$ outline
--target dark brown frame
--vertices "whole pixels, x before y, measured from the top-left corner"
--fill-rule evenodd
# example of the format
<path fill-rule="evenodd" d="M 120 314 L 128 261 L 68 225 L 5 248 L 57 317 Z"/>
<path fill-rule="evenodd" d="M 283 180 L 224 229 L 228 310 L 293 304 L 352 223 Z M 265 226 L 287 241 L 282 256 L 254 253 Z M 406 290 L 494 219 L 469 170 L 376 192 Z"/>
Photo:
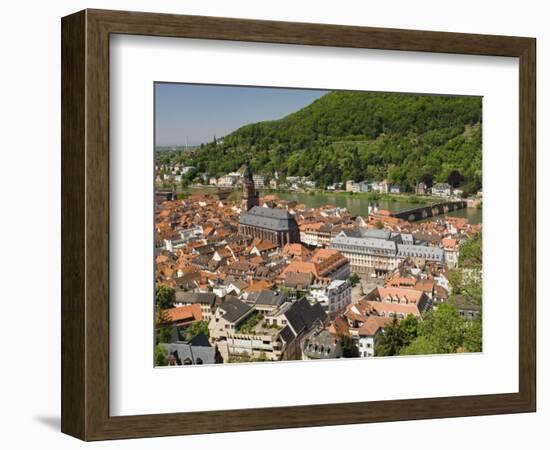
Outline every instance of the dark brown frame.
<path fill-rule="evenodd" d="M 99 10 L 86 10 L 62 18 L 62 367 L 62 431 L 84 440 L 95 440 L 223 432 L 497 414 L 536 411 L 536 139 L 535 110 L 536 40 L 532 38 L 281 22 Z M 518 109 L 520 120 L 519 158 L 520 164 L 519 253 L 519 393 L 299 406 L 238 410 L 114 417 L 109 415 L 109 86 L 109 35 L 115 33 L 141 35 L 393 50 L 515 57 L 519 58 L 520 98 Z"/>

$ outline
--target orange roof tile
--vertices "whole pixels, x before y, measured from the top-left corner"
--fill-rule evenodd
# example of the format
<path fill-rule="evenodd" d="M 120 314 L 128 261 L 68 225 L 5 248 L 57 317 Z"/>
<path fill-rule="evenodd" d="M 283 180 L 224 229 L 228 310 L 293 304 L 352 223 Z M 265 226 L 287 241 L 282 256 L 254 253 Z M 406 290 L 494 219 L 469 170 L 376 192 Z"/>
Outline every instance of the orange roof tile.
<path fill-rule="evenodd" d="M 372 295 L 383 301 L 388 298 L 398 299 L 399 303 L 418 303 L 422 298 L 425 293 L 421 290 L 405 288 L 389 287 L 379 287 L 373 291 Z"/>
<path fill-rule="evenodd" d="M 265 280 L 258 280 L 260 281 L 255 281 L 253 282 L 246 288 L 244 290 L 249 293 L 262 291 L 267 290 L 273 287 L 273 283 L 271 283 Z"/>
<path fill-rule="evenodd" d="M 374 336 L 380 329 L 385 327 L 389 323 L 393 320 L 389 317 L 383 317 L 372 315 L 367 318 L 367 319 L 361 326 L 358 331 L 359 336 Z"/>
<path fill-rule="evenodd" d="M 372 311 L 378 315 L 384 316 L 388 316 L 396 314 L 400 314 L 404 316 L 411 314 L 417 317 L 421 317 L 421 313 L 416 304 L 389 303 L 385 302 L 371 301 L 366 301 L 367 305 L 371 308 Z"/>
<path fill-rule="evenodd" d="M 202 315 L 201 311 L 200 304 L 193 304 L 190 305 L 172 308 L 164 310 L 163 309 L 163 313 L 167 319 L 171 322 L 192 321 L 202 321 Z"/>

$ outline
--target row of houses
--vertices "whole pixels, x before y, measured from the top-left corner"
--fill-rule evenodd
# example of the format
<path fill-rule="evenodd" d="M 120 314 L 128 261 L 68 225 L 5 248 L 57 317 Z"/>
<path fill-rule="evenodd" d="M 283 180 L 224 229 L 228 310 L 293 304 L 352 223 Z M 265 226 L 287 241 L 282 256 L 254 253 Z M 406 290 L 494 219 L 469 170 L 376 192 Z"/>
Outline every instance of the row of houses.
<path fill-rule="evenodd" d="M 352 180 L 348 180 L 345 185 L 345 190 L 348 192 L 358 193 L 371 192 L 376 192 L 384 194 L 399 194 L 401 191 L 399 186 L 392 184 L 387 180 L 376 182 L 363 181 L 357 182 Z M 463 192 L 461 189 L 453 188 L 449 183 L 436 183 L 430 188 L 423 182 L 419 182 L 415 188 L 415 193 L 418 195 L 431 195 L 437 197 L 447 198 L 454 197 L 461 197 Z"/>
<path fill-rule="evenodd" d="M 433 222 L 413 224 L 393 218 L 376 208 L 367 218 L 352 218 L 345 209 L 328 205 L 314 209 L 292 202 L 284 202 L 273 196 L 260 197 L 254 186 L 253 175 L 248 169 L 243 185 L 243 202 L 229 202 L 221 191 L 212 195 L 195 194 L 183 201 L 159 201 L 156 213 L 156 282 L 176 288 L 175 307 L 165 311 L 165 320 L 180 331 L 197 322 L 206 324 L 210 338 L 200 346 L 213 348 L 213 360 L 224 362 L 253 360 L 308 359 L 343 356 L 351 341 L 361 357 L 370 357 L 376 354 L 376 339 L 393 316 L 401 320 L 409 314 L 419 317 L 445 299 L 449 288 L 444 271 L 457 262 L 461 243 L 474 230 L 465 219 L 447 217 Z M 352 272 L 385 281 L 384 285 L 354 298 L 349 278 Z M 190 347 L 182 361 L 181 355 L 186 351 L 180 333 L 169 343 L 180 348 L 171 347 L 171 362 L 196 361 L 187 354 L 195 354 Z"/>
<path fill-rule="evenodd" d="M 365 192 L 376 192 L 385 194 L 389 193 L 396 194 L 400 193 L 400 189 L 399 186 L 391 184 L 388 180 L 377 181 L 371 182 L 365 180 L 358 182 L 351 180 L 347 180 L 345 187 L 347 192 L 352 192 L 356 193 Z"/>

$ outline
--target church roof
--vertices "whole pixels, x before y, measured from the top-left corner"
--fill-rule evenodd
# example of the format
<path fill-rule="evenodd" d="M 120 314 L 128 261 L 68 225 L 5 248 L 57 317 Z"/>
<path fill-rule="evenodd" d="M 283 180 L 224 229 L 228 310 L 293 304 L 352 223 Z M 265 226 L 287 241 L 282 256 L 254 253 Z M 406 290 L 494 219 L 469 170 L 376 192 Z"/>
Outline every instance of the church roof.
<path fill-rule="evenodd" d="M 247 212 L 241 215 L 239 219 L 240 224 L 263 228 L 275 231 L 285 231 L 290 230 L 291 222 L 295 222 L 294 217 L 285 210 L 278 208 L 270 208 L 255 206 Z"/>

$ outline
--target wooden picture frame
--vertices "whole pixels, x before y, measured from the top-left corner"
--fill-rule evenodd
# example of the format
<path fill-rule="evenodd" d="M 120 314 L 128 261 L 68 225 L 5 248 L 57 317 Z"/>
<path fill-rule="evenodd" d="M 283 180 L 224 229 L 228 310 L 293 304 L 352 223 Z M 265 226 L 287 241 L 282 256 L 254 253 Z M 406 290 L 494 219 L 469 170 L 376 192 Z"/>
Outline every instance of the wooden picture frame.
<path fill-rule="evenodd" d="M 526 412 L 536 411 L 536 218 L 535 39 L 528 38 L 344 26 L 99 10 L 86 10 L 62 18 L 62 371 L 62 432 L 86 440 L 114 439 L 331 425 Z M 519 157 L 520 179 L 519 206 L 519 391 L 515 393 L 366 402 L 133 416 L 109 416 L 109 35 L 118 33 L 139 35 L 391 50 L 515 57 L 519 58 L 520 99 L 518 107 L 520 122 Z"/>

